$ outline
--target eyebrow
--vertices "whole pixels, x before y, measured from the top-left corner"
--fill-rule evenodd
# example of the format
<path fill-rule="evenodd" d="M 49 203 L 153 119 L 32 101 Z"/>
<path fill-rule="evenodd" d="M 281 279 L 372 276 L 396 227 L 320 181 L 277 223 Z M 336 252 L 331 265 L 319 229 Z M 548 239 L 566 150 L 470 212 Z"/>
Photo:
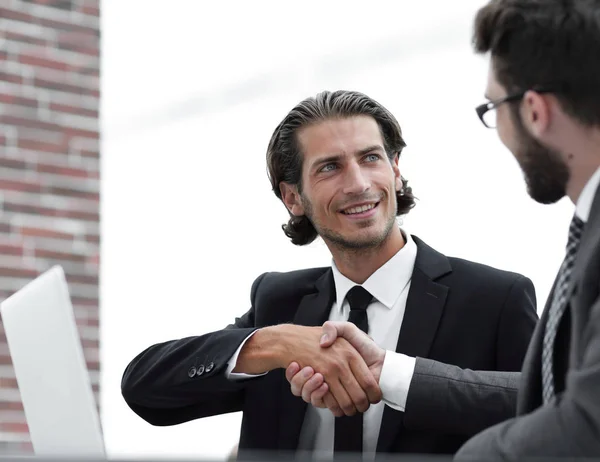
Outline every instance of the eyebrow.
<path fill-rule="evenodd" d="M 355 154 L 360 155 L 364 155 L 370 152 L 377 151 L 384 151 L 383 147 L 379 145 L 373 145 L 366 148 L 360 150 Z"/>

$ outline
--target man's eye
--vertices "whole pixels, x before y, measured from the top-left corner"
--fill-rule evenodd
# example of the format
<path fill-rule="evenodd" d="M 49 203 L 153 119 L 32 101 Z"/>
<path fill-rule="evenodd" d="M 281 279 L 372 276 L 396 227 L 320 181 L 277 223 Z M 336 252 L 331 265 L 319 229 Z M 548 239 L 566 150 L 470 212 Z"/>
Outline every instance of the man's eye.
<path fill-rule="evenodd" d="M 322 172 L 329 172 L 334 170 L 338 167 L 335 164 L 331 163 L 332 164 L 327 164 L 320 169 L 319 171 Z"/>
<path fill-rule="evenodd" d="M 366 160 L 370 162 L 376 161 L 380 159 L 380 156 L 377 154 L 370 154 L 366 156 Z"/>

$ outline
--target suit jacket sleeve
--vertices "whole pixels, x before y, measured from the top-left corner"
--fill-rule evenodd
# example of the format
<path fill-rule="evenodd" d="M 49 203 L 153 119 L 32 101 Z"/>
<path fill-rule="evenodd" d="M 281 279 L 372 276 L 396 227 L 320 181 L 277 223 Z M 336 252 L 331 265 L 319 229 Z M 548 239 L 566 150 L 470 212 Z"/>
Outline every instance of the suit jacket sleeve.
<path fill-rule="evenodd" d="M 496 371 L 476 371 L 417 357 L 415 370 L 408 394 L 404 420 L 406 426 L 413 429 L 471 436 L 493 425 L 513 417 L 516 413 L 517 390 L 520 382 L 520 371 L 537 319 L 534 289 L 530 279 L 520 276 L 512 285 L 508 291 L 498 324 Z"/>
<path fill-rule="evenodd" d="M 567 375 L 565 390 L 554 404 L 540 407 L 528 414 L 514 418 L 504 423 L 492 427 L 469 440 L 457 454 L 457 459 L 516 460 L 532 457 L 543 458 L 559 457 L 582 458 L 597 458 L 600 452 L 600 298 L 593 305 L 581 340 L 584 353 L 580 365 L 573 365 Z"/>
<path fill-rule="evenodd" d="M 198 418 L 242 410 L 245 382 L 228 380 L 225 375 L 229 360 L 241 343 L 256 329 L 254 299 L 263 275 L 253 283 L 251 294 L 252 307 L 245 314 L 223 330 L 202 335 L 165 342 L 151 346 L 132 360 L 125 370 L 121 385 L 123 397 L 132 410 L 141 417 L 153 425 L 172 425 Z M 191 372 L 203 368 L 204 372 L 200 375 Z"/>

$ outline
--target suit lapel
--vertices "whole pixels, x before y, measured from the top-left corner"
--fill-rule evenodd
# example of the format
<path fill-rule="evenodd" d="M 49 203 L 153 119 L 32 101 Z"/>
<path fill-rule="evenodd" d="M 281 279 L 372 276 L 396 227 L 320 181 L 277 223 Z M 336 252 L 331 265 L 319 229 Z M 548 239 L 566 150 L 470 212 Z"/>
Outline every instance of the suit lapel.
<path fill-rule="evenodd" d="M 577 282 L 581 280 L 581 276 L 583 272 L 590 264 L 590 260 L 596 254 L 592 251 L 598 247 L 600 239 L 600 234 L 598 231 L 600 228 L 600 187 L 599 187 L 592 205 L 588 221 L 585 225 L 573 271 L 573 282 L 572 286 L 576 287 Z"/>
<path fill-rule="evenodd" d="M 556 284 L 555 280 L 540 320 L 536 327 L 525 358 L 522 371 L 522 382 L 517 402 L 517 414 L 521 415 L 530 412 L 540 406 L 542 401 L 541 364 L 543 336 Z M 585 226 L 572 274 L 572 282 L 567 295 L 568 301 L 572 298 L 582 277 L 584 269 L 588 267 L 593 254 L 593 249 L 599 247 L 600 235 L 596 230 L 600 229 L 600 187 L 596 193 L 588 221 Z M 570 332 L 578 332 L 578 327 L 574 321 Z M 569 311 L 573 308 L 569 306 L 563 316 L 569 316 Z M 571 314 L 571 318 L 576 322 L 577 318 Z"/>
<path fill-rule="evenodd" d="M 315 283 L 315 291 L 304 296 L 300 302 L 293 321 L 294 325 L 319 326 L 329 319 L 330 310 L 335 298 L 335 293 L 332 269 L 328 269 Z M 295 396 L 291 393 L 290 384 L 286 379 L 284 370 L 280 370 L 281 376 L 280 398 L 281 406 L 278 445 L 279 449 L 293 451 L 297 449 L 299 437 L 306 411 L 307 404 L 300 398 Z"/>
<path fill-rule="evenodd" d="M 448 258 L 431 248 L 418 238 L 413 236 L 418 249 L 404 316 L 400 332 L 396 351 L 414 357 L 427 357 L 434 339 L 443 310 L 448 292 L 448 287 L 434 281 L 440 277 L 452 271 Z M 402 413 L 385 405 L 377 447 L 377 452 L 390 452 L 395 439 L 402 426 Z"/>

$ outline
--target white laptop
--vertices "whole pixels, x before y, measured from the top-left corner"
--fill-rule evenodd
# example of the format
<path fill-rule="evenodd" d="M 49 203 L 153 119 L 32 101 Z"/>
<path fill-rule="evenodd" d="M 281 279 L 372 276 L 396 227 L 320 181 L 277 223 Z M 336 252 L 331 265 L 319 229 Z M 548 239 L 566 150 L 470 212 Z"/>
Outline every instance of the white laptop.
<path fill-rule="evenodd" d="M 34 451 L 37 456 L 82 456 L 99 459 L 106 458 L 100 422 L 84 357 L 63 269 L 59 266 L 54 266 L 0 304 L 0 310 Z"/>

